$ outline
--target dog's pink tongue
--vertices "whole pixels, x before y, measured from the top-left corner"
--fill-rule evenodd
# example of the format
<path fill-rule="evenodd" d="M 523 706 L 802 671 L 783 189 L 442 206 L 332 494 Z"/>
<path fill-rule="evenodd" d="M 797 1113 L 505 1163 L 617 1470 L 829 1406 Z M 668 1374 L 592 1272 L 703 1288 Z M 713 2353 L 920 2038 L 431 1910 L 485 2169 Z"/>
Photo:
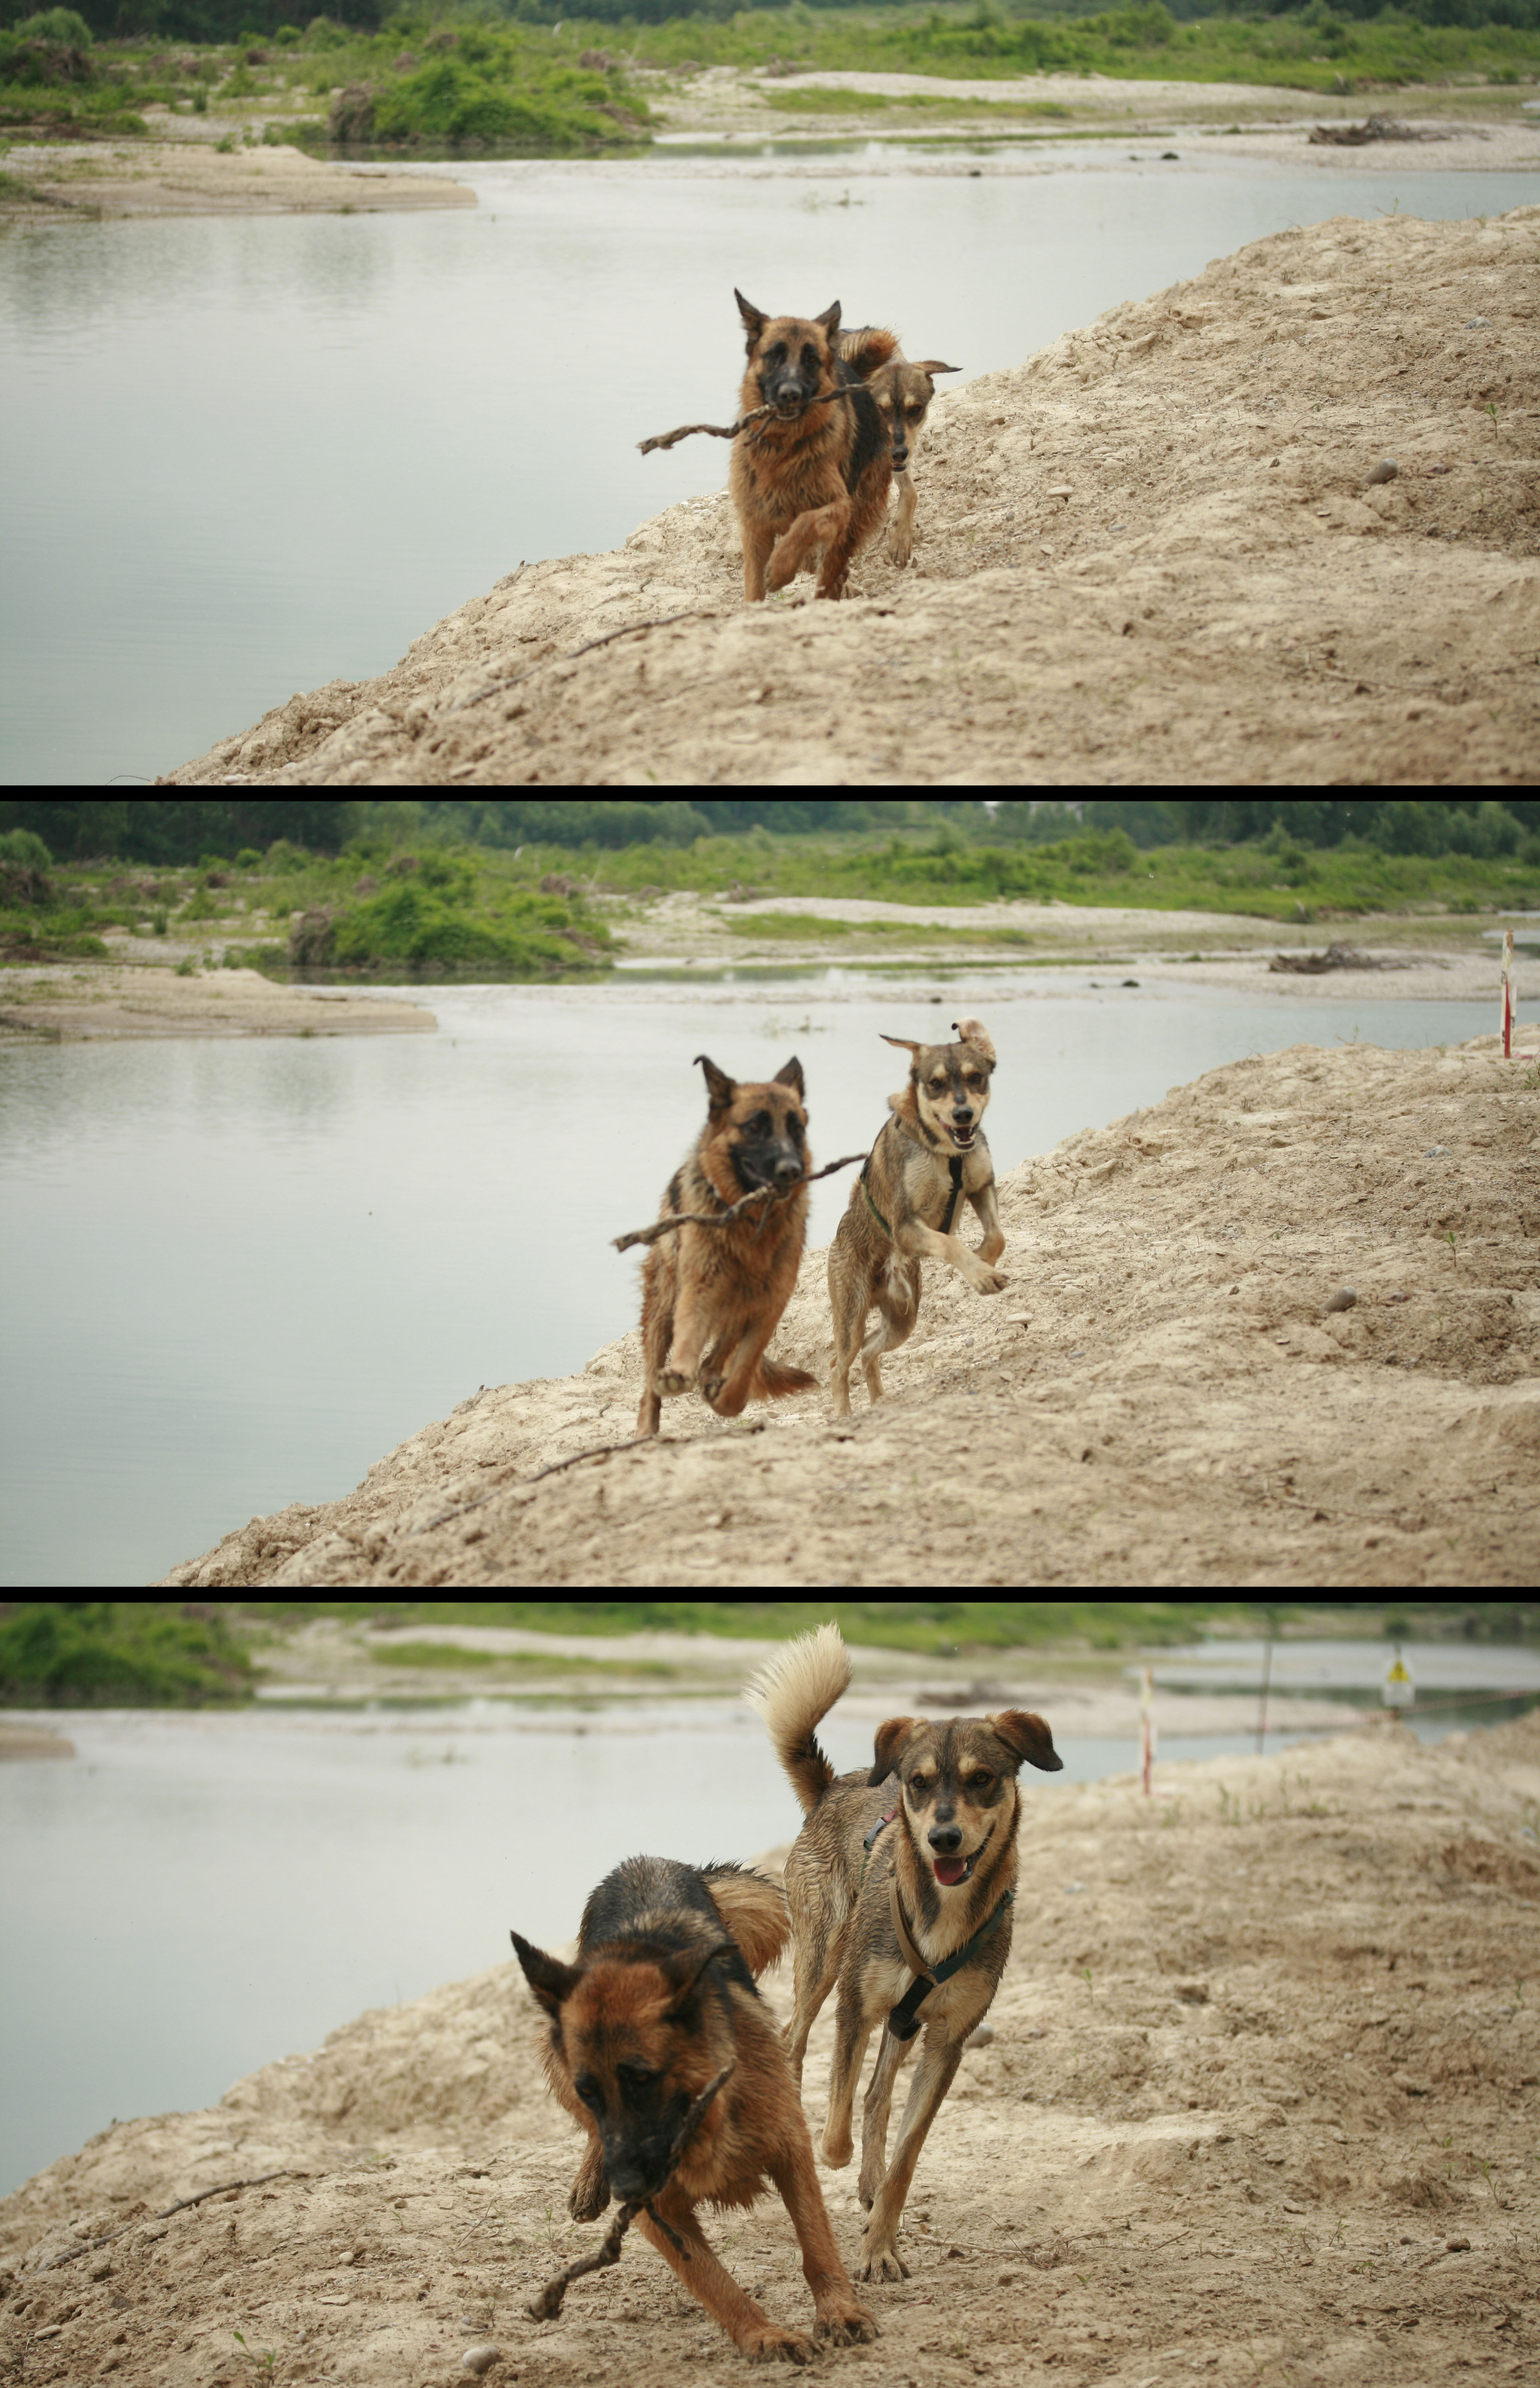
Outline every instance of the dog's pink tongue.
<path fill-rule="evenodd" d="M 936 1858 L 934 1861 L 935 1876 L 938 1882 L 945 1886 L 954 1886 L 964 1879 L 966 1869 L 966 1861 L 960 1858 L 944 1859 Z"/>

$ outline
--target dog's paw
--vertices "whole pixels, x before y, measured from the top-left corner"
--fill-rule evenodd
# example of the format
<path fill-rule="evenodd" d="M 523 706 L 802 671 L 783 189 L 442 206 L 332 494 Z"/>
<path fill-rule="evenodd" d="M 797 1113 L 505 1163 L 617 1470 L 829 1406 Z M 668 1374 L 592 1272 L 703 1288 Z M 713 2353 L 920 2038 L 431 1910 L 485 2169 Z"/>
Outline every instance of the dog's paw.
<path fill-rule="evenodd" d="M 753 2361 L 783 2360 L 799 2365 L 814 2362 L 818 2351 L 814 2340 L 805 2333 L 783 2330 L 767 2320 L 748 2331 L 738 2343 L 742 2351 Z"/>
<path fill-rule="evenodd" d="M 863 2244 L 856 2276 L 859 2279 L 888 2282 L 897 2282 L 910 2277 L 910 2271 L 893 2244 Z"/>
<path fill-rule="evenodd" d="M 853 2302 L 820 2313 L 816 2326 L 818 2336 L 836 2344 L 872 2344 L 881 2333 L 875 2318 L 863 2306 Z"/>
<path fill-rule="evenodd" d="M 576 2222 L 589 2222 L 597 2218 L 611 2204 L 611 2196 L 606 2178 L 601 2174 L 596 2184 L 589 2187 L 580 2182 L 575 2186 L 569 2200 L 569 2212 Z"/>
<path fill-rule="evenodd" d="M 694 1377 L 676 1368 L 666 1366 L 655 1373 L 651 1390 L 659 1397 L 670 1397 L 680 1395 L 694 1390 L 696 1381 Z"/>
<path fill-rule="evenodd" d="M 974 1291 L 982 1295 L 991 1295 L 999 1293 L 1007 1289 L 1010 1281 L 1001 1272 L 980 1265 L 976 1274 L 969 1278 Z"/>
<path fill-rule="evenodd" d="M 848 2128 L 842 2134 L 837 2134 L 832 2127 L 825 2129 L 821 2151 L 823 2165 L 832 2169 L 840 2169 L 849 2163 L 853 2153 L 853 2140 Z"/>

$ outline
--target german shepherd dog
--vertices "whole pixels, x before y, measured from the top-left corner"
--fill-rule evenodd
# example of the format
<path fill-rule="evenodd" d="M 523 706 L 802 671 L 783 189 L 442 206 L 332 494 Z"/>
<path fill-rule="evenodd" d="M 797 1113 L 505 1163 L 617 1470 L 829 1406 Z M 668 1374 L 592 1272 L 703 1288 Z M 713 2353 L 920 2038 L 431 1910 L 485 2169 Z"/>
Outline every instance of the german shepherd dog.
<path fill-rule="evenodd" d="M 849 1683 L 850 1659 L 834 1624 L 794 1642 L 769 1662 L 745 1696 L 760 1714 L 808 1819 L 787 1861 L 785 1879 L 794 1935 L 795 2009 L 784 2039 L 798 2085 L 810 2026 L 837 1982 L 837 2019 L 822 2159 L 835 2168 L 850 2161 L 854 2093 L 871 2032 L 887 2020 L 863 2107 L 859 2199 L 869 2210 L 857 2274 L 893 2281 L 908 2275 L 897 2246 L 899 2221 L 920 2153 L 969 2039 L 989 2006 L 1009 1958 L 1020 1803 L 1016 1776 L 1023 1760 L 1048 1772 L 1063 1768 L 1047 1724 L 1023 1710 L 935 1723 L 902 1715 L 878 1727 L 872 1770 L 836 1777 L 814 1729 Z M 890 2165 L 885 2142 L 894 2079 L 922 2025 L 924 2039 Z"/>
<path fill-rule="evenodd" d="M 918 1318 L 922 1258 L 944 1260 L 980 1295 L 999 1293 L 1009 1281 L 991 1265 L 1003 1252 L 990 1153 L 978 1124 L 987 1104 L 997 1054 L 983 1024 L 972 1019 L 954 1024 L 955 1044 L 925 1045 L 886 1035 L 883 1040 L 909 1050 L 912 1058 L 908 1086 L 889 1099 L 890 1111 L 856 1184 L 829 1253 L 828 1278 L 834 1329 L 831 1385 L 836 1418 L 850 1415 L 849 1372 L 859 1353 L 872 1403 L 883 1397 L 880 1356 L 907 1340 Z M 952 1230 L 959 1197 L 965 1194 L 985 1232 L 976 1254 Z M 874 1306 L 880 1316 L 868 1336 L 865 1320 Z"/>
<path fill-rule="evenodd" d="M 661 1215 L 721 1213 L 761 1187 L 779 1189 L 726 1226 L 682 1226 L 650 1246 L 644 1265 L 642 1329 L 643 1381 L 637 1432 L 646 1436 L 658 1431 L 662 1398 L 697 1389 L 719 1416 L 738 1416 L 751 1397 L 777 1398 L 814 1387 L 814 1377 L 763 1356 L 796 1280 L 806 1234 L 808 1156 L 804 1073 L 795 1056 L 770 1083 L 736 1083 L 702 1054 L 708 1098 L 707 1122 L 683 1165 L 669 1181 Z"/>
<path fill-rule="evenodd" d="M 852 559 L 884 520 L 892 476 L 892 445 L 885 425 L 857 368 L 840 356 L 836 344 L 841 311 L 837 301 L 815 319 L 769 316 L 734 291 L 747 338 L 747 364 L 740 393 L 740 414 L 770 404 L 777 412 L 737 433 L 731 453 L 730 485 L 741 524 L 746 601 L 757 602 L 787 585 L 821 549 L 822 558 L 816 595 L 835 600 L 844 593 Z M 871 330 L 862 335 L 864 370 L 872 370 L 897 347 L 891 334 Z"/>
<path fill-rule="evenodd" d="M 514 1948 L 534 1997 L 552 2022 L 545 2064 L 551 2091 L 589 2134 L 589 2146 L 568 2201 L 575 2219 L 594 2219 L 611 2200 L 647 2201 L 639 2227 L 682 2282 L 750 2357 L 810 2361 L 815 2340 L 773 2323 L 716 2258 L 694 2216 L 696 2203 L 748 2207 L 772 2181 L 792 2216 L 815 2305 L 817 2335 L 842 2344 L 874 2340 L 878 2325 L 859 2301 L 839 2255 L 819 2185 L 808 2129 L 777 2031 L 759 1997 L 754 1978 L 780 1955 L 789 1931 L 784 1898 L 774 1885 L 731 1864 L 698 1869 L 664 1859 L 631 1857 L 595 1887 L 583 1912 L 576 1965 L 566 1964 L 512 1933 Z M 691 2107 L 726 2066 L 732 2070 L 675 2161 L 674 2146 Z"/>
<path fill-rule="evenodd" d="M 935 375 L 962 371 L 937 359 L 909 362 L 896 345 L 891 355 L 872 364 L 871 342 L 889 337 L 873 327 L 841 332 L 837 347 L 842 357 L 862 375 L 889 429 L 897 500 L 888 529 L 887 553 L 891 562 L 901 568 L 912 559 L 917 497 L 912 477 L 913 452 L 935 393 Z"/>

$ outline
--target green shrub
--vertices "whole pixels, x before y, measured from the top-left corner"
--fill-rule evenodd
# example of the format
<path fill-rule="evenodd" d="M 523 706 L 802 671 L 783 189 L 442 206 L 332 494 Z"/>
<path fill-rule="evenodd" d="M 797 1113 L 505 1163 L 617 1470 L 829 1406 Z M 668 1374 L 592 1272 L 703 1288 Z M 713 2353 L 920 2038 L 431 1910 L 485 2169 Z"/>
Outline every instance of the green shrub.
<path fill-rule="evenodd" d="M 234 857 L 235 867 L 241 870 L 256 870 L 261 866 L 262 857 L 253 848 L 244 847 Z"/>
<path fill-rule="evenodd" d="M 189 1706 L 247 1697 L 253 1683 L 252 1665 L 217 1612 L 188 1615 L 176 1604 L 130 1602 L 18 1603 L 0 1622 L 0 1704 L 35 1706 Z"/>
<path fill-rule="evenodd" d="M 46 870 L 54 859 L 45 841 L 32 831 L 23 828 L 16 828 L 0 833 L 0 863 L 11 863 L 41 872 Z"/>

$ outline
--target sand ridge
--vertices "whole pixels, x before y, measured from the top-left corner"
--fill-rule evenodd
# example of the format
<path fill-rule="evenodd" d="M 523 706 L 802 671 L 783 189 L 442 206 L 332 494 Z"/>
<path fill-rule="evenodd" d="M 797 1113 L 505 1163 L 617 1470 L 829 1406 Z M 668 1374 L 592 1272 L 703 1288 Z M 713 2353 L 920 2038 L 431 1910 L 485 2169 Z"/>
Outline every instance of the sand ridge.
<path fill-rule="evenodd" d="M 1213 1071 L 1145 1110 L 999 1174 L 1008 1291 L 982 1301 L 949 1272 L 928 1269 L 915 1336 L 884 1365 L 889 1397 L 835 1423 L 824 1390 L 831 1345 L 823 1254 L 809 1253 L 771 1350 L 819 1378 L 820 1390 L 718 1421 L 694 1394 L 667 1404 L 662 1439 L 541 1475 L 555 1463 L 632 1437 L 641 1387 L 635 1327 L 570 1378 L 483 1388 L 386 1456 L 345 1499 L 256 1518 L 163 1579 L 186 1591 L 241 1585 L 910 1585 L 946 1577 L 982 1585 L 1531 1585 L 1540 1408 L 1539 1065 L 1501 1060 L 1490 1035 L 1444 1052 L 1301 1046 Z"/>
<path fill-rule="evenodd" d="M 302 694 L 169 775 L 164 784 L 893 785 L 1530 783 L 1540 718 L 1534 664 L 1540 655 L 1540 368 L 1533 336 L 1540 208 L 1521 208 L 1483 224 L 1343 219 L 1261 239 L 1154 297 L 1118 307 L 1014 368 L 938 398 L 918 454 L 919 550 L 908 572 L 868 550 L 846 603 L 814 604 L 796 589 L 761 607 L 744 605 L 736 526 L 724 491 L 668 508 L 611 553 L 526 564 L 425 633 L 388 674 Z"/>
<path fill-rule="evenodd" d="M 873 2346 L 823 2356 L 819 2373 L 870 2388 L 1430 2388 L 1452 2376 L 1505 2388 L 1540 2355 L 1529 2278 L 1540 2198 L 1530 2156 L 1540 2057 L 1540 2010 L 1518 1976 L 1540 1898 L 1533 1820 L 1540 1792 L 1540 1724 L 1534 1719 L 1430 1747 L 1385 1724 L 1287 1757 L 1162 1768 L 1152 1800 L 1127 1775 L 1087 1787 L 1029 1782 L 1013 1952 L 992 2013 L 993 2041 L 968 2054 L 922 2155 L 902 2236 L 910 2280 L 871 2293 L 884 2334 Z M 566 2219 L 579 2139 L 543 2089 L 541 2020 L 511 1963 L 345 2026 L 318 2051 L 264 2066 L 206 2112 L 118 2122 L 0 2204 L 0 2351 L 30 2382 L 161 2388 L 346 2382 L 363 2388 L 452 2388 L 472 2347 L 497 2349 L 488 2377 L 543 2388 L 614 2380 L 667 2388 L 691 2365 L 715 2388 L 752 2376 L 728 2342 L 643 2245 L 572 2290 L 559 2323 L 530 2322 L 530 2294 L 605 2229 Z M 774 2198 L 706 2226 L 727 2264 L 777 2319 L 802 2320 L 808 2305 L 787 2216 Z M 821 2175 L 846 2258 L 859 2241 L 852 2170 Z M 816 2133 L 823 2118 L 832 2005 L 810 2047 L 804 2103 Z M 791 1831 L 790 1798 L 766 1750 L 766 1828 Z M 235 2180 L 254 2182 L 168 2216 L 172 2202 Z M 773 2008 L 787 2011 L 784 1971 L 766 1982 Z"/>

